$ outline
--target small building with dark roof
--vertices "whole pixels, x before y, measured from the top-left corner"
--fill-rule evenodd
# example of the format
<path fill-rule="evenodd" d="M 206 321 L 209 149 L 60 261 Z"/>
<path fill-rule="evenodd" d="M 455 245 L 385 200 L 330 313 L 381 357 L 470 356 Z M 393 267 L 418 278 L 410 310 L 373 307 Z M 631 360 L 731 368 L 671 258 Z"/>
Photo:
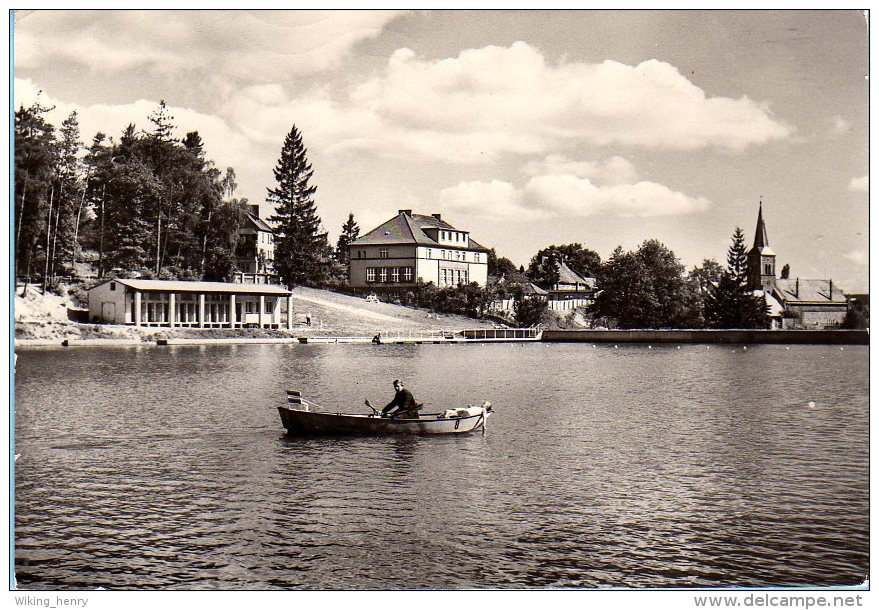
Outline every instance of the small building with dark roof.
<path fill-rule="evenodd" d="M 489 250 L 472 239 L 468 231 L 457 228 L 442 219 L 440 214 L 427 215 L 413 214 L 411 210 L 399 210 L 398 214 L 353 242 L 349 246 L 349 277 L 351 285 L 356 288 L 391 289 L 414 285 L 417 281 L 432 282 L 438 286 L 454 286 L 474 282 L 482 286 L 487 283 L 488 255 Z"/>
<path fill-rule="evenodd" d="M 244 222 L 238 231 L 238 242 L 235 252 L 235 261 L 238 271 L 235 275 L 235 282 L 265 284 L 274 284 L 278 282 L 278 277 L 275 273 L 274 266 L 274 233 L 271 227 L 259 217 L 259 205 L 250 205 L 250 212 L 245 215 Z"/>
<path fill-rule="evenodd" d="M 593 302 L 596 284 L 595 278 L 584 278 L 572 270 L 562 259 L 557 262 L 558 280 L 553 285 L 545 287 L 549 310 L 570 310 L 588 306 Z"/>
<path fill-rule="evenodd" d="M 264 328 L 293 328 L 292 292 L 280 286 L 270 285 L 215 282 L 130 279 L 110 279 L 88 290 L 89 320 L 99 323 L 162 327 L 231 328 L 250 326 Z M 282 311 L 284 304 L 287 312 Z"/>

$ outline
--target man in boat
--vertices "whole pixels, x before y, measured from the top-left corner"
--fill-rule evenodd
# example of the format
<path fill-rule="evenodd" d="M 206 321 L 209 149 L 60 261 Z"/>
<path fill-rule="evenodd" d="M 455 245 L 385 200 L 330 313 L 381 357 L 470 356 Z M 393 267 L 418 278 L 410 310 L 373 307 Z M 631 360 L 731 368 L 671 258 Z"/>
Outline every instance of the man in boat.
<path fill-rule="evenodd" d="M 411 392 L 403 387 L 403 383 L 399 380 L 394 380 L 393 385 L 395 392 L 394 398 L 382 411 L 382 417 L 390 416 L 396 418 L 418 418 L 418 412 L 422 405 L 417 404 Z"/>

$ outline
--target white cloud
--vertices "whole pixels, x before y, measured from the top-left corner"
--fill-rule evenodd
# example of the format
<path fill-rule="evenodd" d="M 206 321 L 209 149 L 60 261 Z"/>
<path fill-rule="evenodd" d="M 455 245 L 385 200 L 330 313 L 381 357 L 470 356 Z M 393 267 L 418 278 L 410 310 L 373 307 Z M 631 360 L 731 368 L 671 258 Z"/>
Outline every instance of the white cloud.
<path fill-rule="evenodd" d="M 854 192 L 868 192 L 869 188 L 869 175 L 864 175 L 866 176 L 852 178 L 848 186 L 848 190 Z"/>
<path fill-rule="evenodd" d="M 180 138 L 190 131 L 198 131 L 204 143 L 208 158 L 214 160 L 219 168 L 233 165 L 241 183 L 254 173 L 263 173 L 264 158 L 257 154 L 253 138 L 230 124 L 221 117 L 202 113 L 188 108 L 169 106 L 168 110 L 178 128 L 174 136 Z M 109 105 L 103 104 L 85 105 L 73 104 L 55 99 L 43 92 L 39 94 L 41 103 L 47 107 L 55 107 L 47 116 L 47 120 L 57 127 L 73 110 L 77 111 L 82 142 L 87 146 L 98 131 L 117 140 L 125 127 L 133 122 L 139 130 L 152 127 L 147 118 L 157 107 L 157 101 L 142 100 L 120 105 Z M 39 89 L 32 81 L 16 78 L 14 82 L 15 92 L 15 107 L 28 106 L 38 97 Z"/>
<path fill-rule="evenodd" d="M 398 12 L 390 11 L 109 11 L 38 11 L 17 16 L 15 27 L 15 69 L 19 70 L 64 64 L 83 66 L 94 72 L 112 75 L 133 69 L 167 75 L 201 75 L 200 81 L 217 74 L 235 82 L 268 82 L 298 74 L 317 73 L 337 67 L 356 43 L 376 36 Z"/>
<path fill-rule="evenodd" d="M 538 161 L 530 161 L 524 165 L 523 170 L 526 174 L 533 176 L 550 174 L 555 175 L 561 175 L 568 174 L 582 178 L 589 178 L 600 184 L 610 184 L 631 183 L 638 177 L 634 164 L 621 156 L 614 156 L 599 162 L 589 161 L 573 161 L 560 154 L 555 153 L 549 155 Z"/>
<path fill-rule="evenodd" d="M 476 132 L 491 138 L 483 148 L 502 145 L 515 152 L 541 151 L 586 141 L 598 145 L 621 144 L 673 150 L 715 149 L 735 151 L 790 135 L 792 128 L 773 119 L 767 107 L 746 98 L 708 97 L 668 63 L 652 59 L 633 67 L 609 60 L 599 64 L 571 63 L 548 64 L 540 51 L 521 41 L 506 47 L 491 46 L 463 51 L 456 57 L 439 60 L 420 59 L 410 49 L 400 49 L 392 55 L 383 73 L 357 87 L 349 102 L 369 110 L 389 124 L 406 126 L 408 131 L 445 139 Z"/>
<path fill-rule="evenodd" d="M 439 201 L 443 208 L 453 212 L 464 212 L 475 215 L 490 217 L 503 217 L 509 220 L 530 220 L 538 218 L 544 215 L 541 210 L 530 208 L 524 204 L 523 195 L 513 184 L 496 180 L 489 182 L 482 182 L 476 181 L 460 183 L 456 186 L 444 189 L 439 194 Z"/>
<path fill-rule="evenodd" d="M 334 154 L 367 154 L 393 158 L 419 157 L 453 163 L 485 164 L 498 161 L 502 155 L 545 156 L 543 172 L 553 164 L 577 163 L 564 158 L 565 151 L 588 145 L 616 144 L 683 150 L 706 148 L 734 151 L 789 135 L 791 128 L 772 119 L 766 108 L 746 99 L 708 98 L 672 66 L 655 60 L 632 67 L 610 61 L 601 64 L 565 63 L 548 65 L 539 51 L 521 41 L 510 46 L 464 50 L 456 57 L 439 60 L 418 59 L 408 48 L 394 52 L 382 72 L 349 89 L 332 89 L 328 86 L 298 91 L 289 98 L 277 84 L 229 90 L 218 113 L 247 133 L 277 135 L 279 126 L 285 132 L 293 121 L 309 136 L 310 143 Z M 632 181 L 633 177 L 629 162 L 618 156 L 593 167 L 583 167 L 571 173 L 603 183 Z"/>
<path fill-rule="evenodd" d="M 512 184 L 495 180 L 491 182 L 464 182 L 441 191 L 439 197 L 440 202 L 451 210 L 485 216 L 502 216 L 506 219 L 519 220 L 554 217 L 586 217 L 598 215 L 613 215 L 625 217 L 651 217 L 680 215 L 705 211 L 711 203 L 703 197 L 691 197 L 654 182 L 642 181 L 630 184 L 595 185 L 587 178 L 558 174 L 534 176 L 520 189 Z"/>
<path fill-rule="evenodd" d="M 858 250 L 849 252 L 844 255 L 845 258 L 857 264 L 862 265 L 867 265 L 869 261 L 869 256 L 867 252 L 863 250 Z"/>

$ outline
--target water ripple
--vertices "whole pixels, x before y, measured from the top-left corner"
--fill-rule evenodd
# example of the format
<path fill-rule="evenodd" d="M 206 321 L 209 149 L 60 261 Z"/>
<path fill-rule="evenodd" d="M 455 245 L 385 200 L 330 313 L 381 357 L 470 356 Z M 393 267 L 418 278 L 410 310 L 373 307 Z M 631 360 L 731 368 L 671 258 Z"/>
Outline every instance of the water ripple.
<path fill-rule="evenodd" d="M 835 350 L 816 346 L 699 349 L 585 349 L 580 346 L 391 346 L 386 350 L 256 345 L 209 348 L 29 350 L 19 354 L 16 387 L 15 545 L 16 577 L 21 588 L 88 589 L 390 589 L 778 586 L 841 586 L 861 583 L 868 566 L 868 349 Z M 490 398 L 498 410 L 485 437 L 292 439 L 282 435 L 275 406 L 287 387 L 298 387 L 327 405 L 359 404 L 388 394 L 388 379 L 406 378 L 420 399 L 451 406 Z"/>

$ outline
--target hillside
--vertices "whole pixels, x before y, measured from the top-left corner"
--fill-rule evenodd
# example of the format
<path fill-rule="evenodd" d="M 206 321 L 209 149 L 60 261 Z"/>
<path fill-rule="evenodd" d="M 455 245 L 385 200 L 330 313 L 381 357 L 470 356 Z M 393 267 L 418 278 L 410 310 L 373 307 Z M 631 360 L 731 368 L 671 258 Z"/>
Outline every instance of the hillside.
<path fill-rule="evenodd" d="M 368 303 L 364 299 L 323 290 L 300 287 L 294 290 L 295 325 L 292 330 L 271 331 L 262 329 L 239 329 L 135 328 L 131 326 L 82 324 L 68 320 L 68 308 L 73 306 L 69 298 L 51 294 L 41 295 L 38 287 L 30 287 L 23 298 L 20 287 L 16 292 L 14 303 L 15 333 L 16 340 L 50 340 L 101 338 L 152 341 L 158 338 L 214 337 L 218 338 L 280 336 L 372 336 L 379 331 L 383 334 L 453 331 L 491 327 L 492 323 L 459 316 L 432 313 L 426 310 L 385 303 Z M 306 324 L 306 318 L 311 318 L 311 326 Z"/>

